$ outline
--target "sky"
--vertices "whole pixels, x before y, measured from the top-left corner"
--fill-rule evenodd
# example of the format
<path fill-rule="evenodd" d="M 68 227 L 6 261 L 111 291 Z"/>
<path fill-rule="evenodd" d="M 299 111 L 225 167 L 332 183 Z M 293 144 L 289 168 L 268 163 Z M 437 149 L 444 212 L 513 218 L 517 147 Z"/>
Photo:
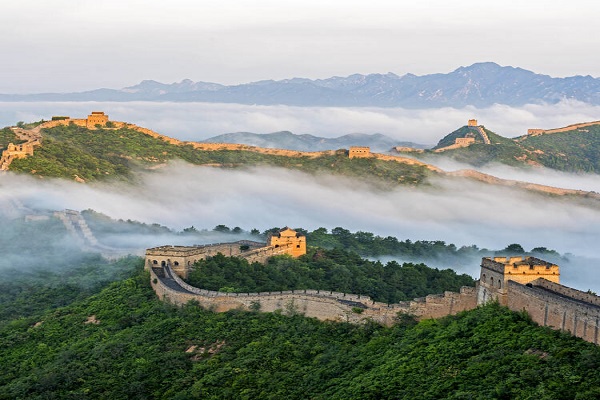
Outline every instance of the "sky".
<path fill-rule="evenodd" d="M 426 0 L 418 2 L 397 1 L 265 0 L 160 0 L 55 0 L 47 1 L 31 0 L 9 1 L 3 0 L 0 16 L 0 77 L 0 93 L 25 93 L 82 91 L 101 87 L 121 88 L 149 79 L 169 83 L 185 79 L 234 84 L 266 79 L 282 79 L 296 77 L 323 78 L 361 73 L 413 73 L 418 75 L 449 71 L 477 62 L 489 61 L 523 68 L 557 77 L 579 75 L 600 76 L 600 58 L 596 19 L 600 12 L 600 3 L 592 0 L 555 1 L 547 0 L 481 2 L 473 0 Z"/>

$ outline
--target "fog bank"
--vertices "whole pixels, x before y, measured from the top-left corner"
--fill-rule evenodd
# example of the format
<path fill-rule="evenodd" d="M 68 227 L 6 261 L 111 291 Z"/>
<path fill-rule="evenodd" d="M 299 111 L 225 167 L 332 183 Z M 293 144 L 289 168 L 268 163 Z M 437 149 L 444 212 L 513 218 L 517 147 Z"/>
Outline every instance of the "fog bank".
<path fill-rule="evenodd" d="M 474 107 L 413 110 L 398 108 L 354 107 L 315 107 L 269 106 L 209 103 L 123 102 L 8 102 L 0 103 L 0 126 L 14 125 L 19 121 L 31 122 L 50 118 L 54 115 L 66 115 L 74 117 L 83 117 L 93 110 L 107 111 L 111 119 L 130 122 L 182 140 L 203 140 L 223 133 L 238 132 L 268 133 L 287 130 L 297 134 L 309 134 L 325 137 L 335 137 L 351 133 L 382 133 L 400 141 L 408 141 L 434 145 L 444 136 L 462 126 L 471 118 L 475 118 L 489 129 L 503 136 L 513 137 L 525 134 L 528 128 L 554 128 L 580 122 L 597 120 L 600 113 L 600 107 L 572 101 L 563 101 L 554 105 L 528 105 L 518 108 L 501 105 L 480 109 Z"/>
<path fill-rule="evenodd" d="M 474 244 L 482 248 L 501 249 L 512 243 L 520 243 L 526 250 L 541 246 L 595 260 L 578 267 L 579 279 L 590 288 L 600 292 L 600 281 L 597 244 L 600 237 L 600 208 L 598 204 L 531 194 L 507 188 L 493 187 L 475 182 L 437 180 L 428 188 L 413 188 L 401 187 L 387 191 L 377 191 L 366 184 L 331 176 L 316 177 L 293 171 L 265 168 L 245 170 L 229 170 L 174 164 L 164 169 L 143 175 L 142 182 L 137 186 L 103 184 L 85 185 L 64 181 L 42 180 L 8 174 L 0 176 L 0 192 L 17 198 L 27 206 L 35 208 L 84 210 L 90 208 L 118 219 L 130 219 L 148 223 L 158 223 L 179 230 L 191 226 L 210 229 L 219 224 L 261 230 L 288 225 L 312 230 L 322 226 L 330 229 L 341 226 L 352 231 L 369 231 L 382 236 L 392 235 L 402 240 L 441 240 L 461 246 Z M 564 270 L 565 283 L 574 282 L 575 272 Z"/>

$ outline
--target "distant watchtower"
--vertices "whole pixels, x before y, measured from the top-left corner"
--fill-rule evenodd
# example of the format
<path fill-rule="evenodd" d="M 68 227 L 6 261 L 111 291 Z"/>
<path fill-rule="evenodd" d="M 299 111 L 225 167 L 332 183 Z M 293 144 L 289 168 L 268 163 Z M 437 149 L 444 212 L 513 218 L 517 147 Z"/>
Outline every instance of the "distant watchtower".
<path fill-rule="evenodd" d="M 478 121 L 475 119 L 470 119 L 469 118 L 467 126 L 468 125 L 469 126 L 474 126 L 472 127 L 478 126 Z"/>
<path fill-rule="evenodd" d="M 511 280 L 521 284 L 525 285 L 539 278 L 543 278 L 554 283 L 559 283 L 560 272 L 558 266 L 534 257 L 522 257 L 486 257 L 482 259 L 480 276 L 477 300 L 478 304 L 496 300 L 502 305 L 507 305 L 507 282 Z"/>
<path fill-rule="evenodd" d="M 286 253 L 296 257 L 306 254 L 306 237 L 303 235 L 287 227 L 284 228 L 284 229 L 277 233 L 270 235 L 267 241 L 268 246 L 281 247 L 286 247 L 289 249 Z"/>
<path fill-rule="evenodd" d="M 105 126 L 107 124 L 108 120 L 108 114 L 107 116 L 104 112 L 96 111 L 92 111 L 90 115 L 89 114 L 86 120 L 86 128 L 91 129 L 95 128 L 96 124 L 97 125 Z"/>
<path fill-rule="evenodd" d="M 351 146 L 348 153 L 350 159 L 355 158 L 363 158 L 370 157 L 370 147 Z"/>

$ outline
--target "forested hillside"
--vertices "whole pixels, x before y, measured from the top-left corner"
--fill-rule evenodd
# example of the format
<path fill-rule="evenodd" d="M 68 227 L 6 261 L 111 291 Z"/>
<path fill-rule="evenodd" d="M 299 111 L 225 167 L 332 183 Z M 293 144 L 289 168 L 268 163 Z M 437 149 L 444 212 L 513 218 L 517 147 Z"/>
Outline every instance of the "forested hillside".
<path fill-rule="evenodd" d="M 515 314 L 494 304 L 442 320 L 415 322 L 409 315 L 399 315 L 397 325 L 387 328 L 374 324 L 358 325 L 317 321 L 287 309 L 274 313 L 242 312 L 215 313 L 192 304 L 179 309 L 161 301 L 151 289 L 148 274 L 142 271 L 143 260 L 134 256 L 113 264 L 64 244 L 65 228 L 55 219 L 37 222 L 3 221 L 12 228 L 2 236 L 3 254 L 20 254 L 3 259 L 0 269 L 0 331 L 0 399 L 96 398 L 101 399 L 240 399 L 247 398 L 382 399 L 504 398 L 593 399 L 599 395 L 600 348 L 571 336 L 533 325 L 525 314 Z M 316 244 L 333 249 L 311 248 L 308 255 L 298 260 L 277 256 L 266 267 L 219 256 L 202 263 L 196 277 L 201 284 L 225 290 L 295 288 L 314 285 L 333 289 L 364 292 L 384 301 L 396 301 L 472 284 L 472 278 L 446 270 L 431 269 L 421 264 L 381 263 L 362 259 L 354 253 L 389 254 L 395 251 L 432 257 L 460 252 L 479 252 L 474 246 L 460 249 L 440 241 L 414 242 L 337 228 L 330 232 L 322 228 L 307 233 Z M 96 228 L 109 232 L 117 228 L 132 231 L 166 232 L 168 228 L 125 221 L 116 222 L 89 211 Z M 24 242 L 30 243 L 29 258 L 9 247 Z M 241 230 L 219 225 L 214 231 L 236 237 Z M 201 233 L 190 227 L 180 234 L 192 235 Z"/>
<path fill-rule="evenodd" d="M 600 394 L 600 350 L 597 346 L 552 330 L 535 326 L 525 315 L 514 313 L 493 304 L 455 316 L 417 323 L 403 315 L 394 327 L 323 322 L 297 315 L 243 312 L 214 313 L 192 304 L 182 308 L 173 307 L 158 300 L 149 285 L 147 274 L 138 270 L 130 278 L 111 284 L 99 293 L 60 308 L 17 319 L 0 327 L 0 364 L 4 367 L 0 379 L 0 398 L 13 399 L 81 398 L 106 399 L 188 399 L 193 398 L 212 399 L 275 398 L 298 399 L 491 399 L 596 399 Z"/>

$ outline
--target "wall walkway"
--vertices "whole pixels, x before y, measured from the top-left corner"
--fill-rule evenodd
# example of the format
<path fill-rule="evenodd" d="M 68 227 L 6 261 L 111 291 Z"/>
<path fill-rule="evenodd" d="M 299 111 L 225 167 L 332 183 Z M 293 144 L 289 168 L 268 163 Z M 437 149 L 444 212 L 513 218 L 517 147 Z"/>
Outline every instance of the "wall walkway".
<path fill-rule="evenodd" d="M 374 301 L 368 296 L 318 290 L 301 290 L 255 293 L 227 293 L 196 288 L 183 281 L 172 269 L 168 263 L 165 267 L 149 266 L 152 287 L 160 298 L 173 304 L 182 305 L 193 299 L 205 308 L 220 312 L 236 309 L 252 310 L 258 308 L 266 313 L 280 310 L 291 313 L 299 313 L 322 320 L 342 321 L 359 323 L 365 320 L 371 320 L 387 325 L 393 324 L 399 313 L 413 315 L 419 319 L 428 318 L 436 318 L 476 308 L 475 287 L 463 287 L 459 293 L 449 292 L 438 295 L 432 295 L 411 301 L 394 304 L 388 304 Z"/>

